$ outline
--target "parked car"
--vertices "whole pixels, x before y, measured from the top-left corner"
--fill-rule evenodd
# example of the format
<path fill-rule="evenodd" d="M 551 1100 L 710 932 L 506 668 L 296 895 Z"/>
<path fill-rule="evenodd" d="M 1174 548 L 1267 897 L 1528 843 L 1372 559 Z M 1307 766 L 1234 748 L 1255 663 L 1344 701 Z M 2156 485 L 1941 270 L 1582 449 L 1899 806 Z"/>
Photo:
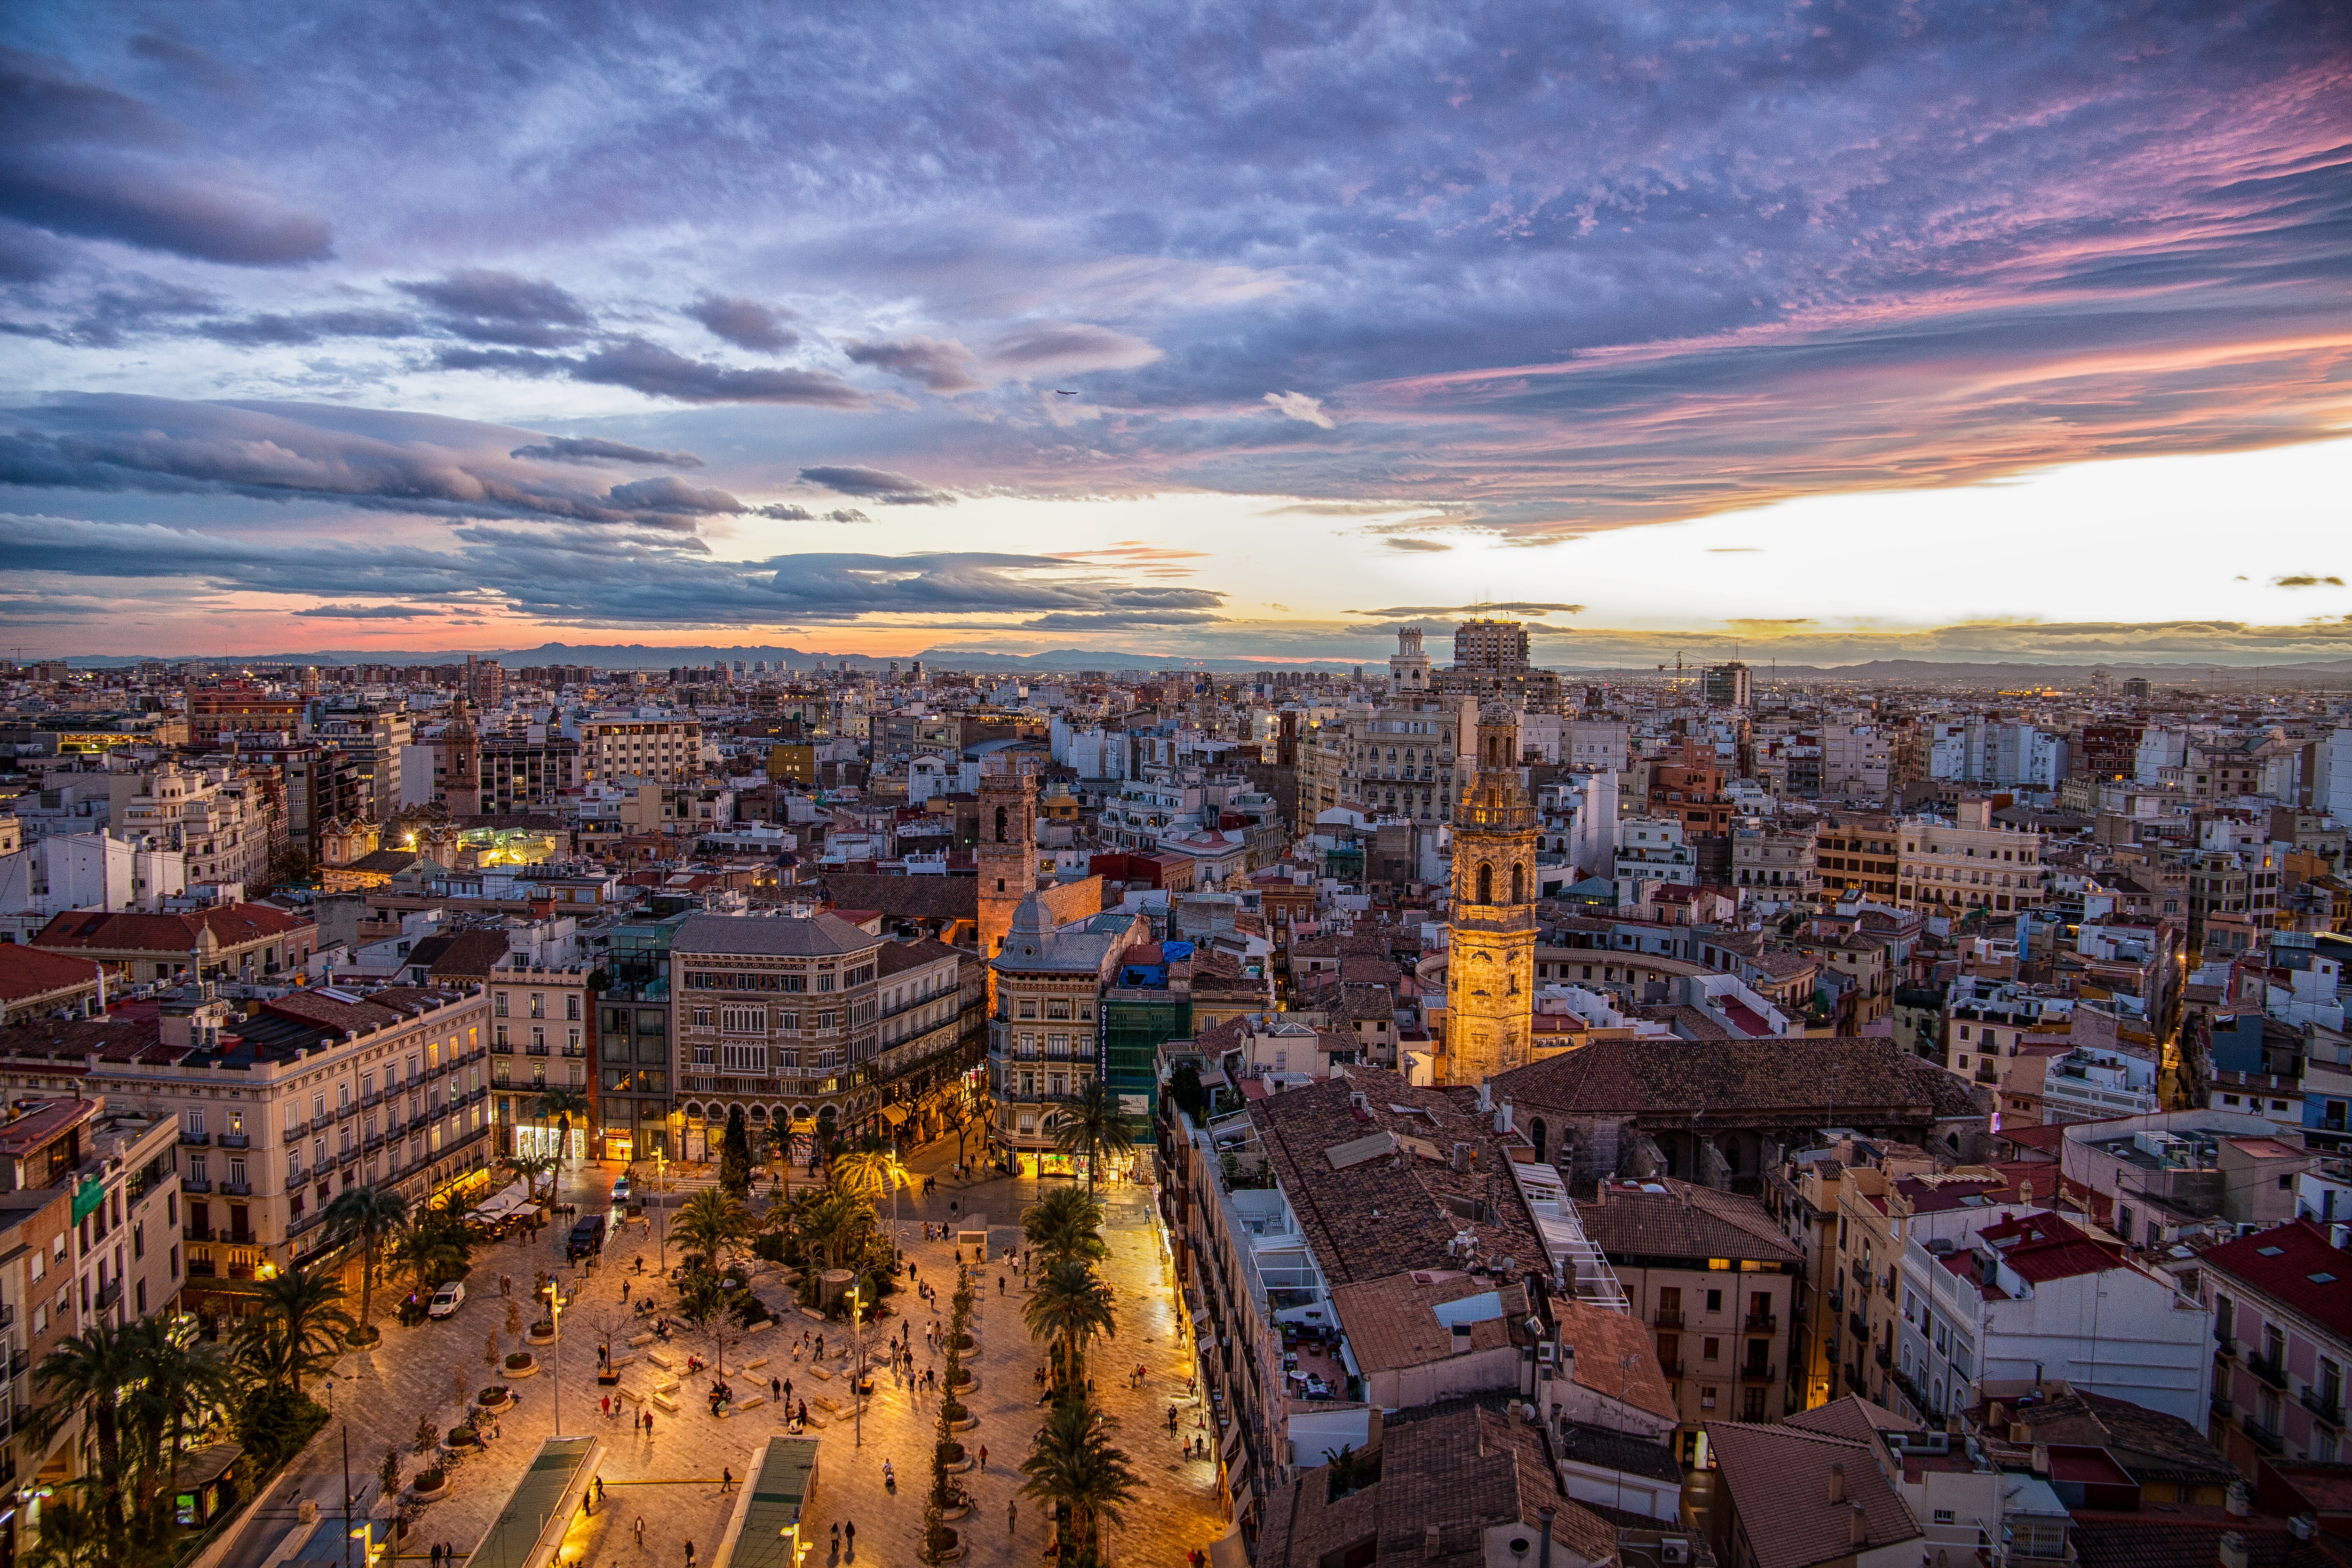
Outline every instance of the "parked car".
<path fill-rule="evenodd" d="M 607 1222 L 604 1215 L 598 1214 L 583 1216 L 575 1222 L 567 1242 L 567 1260 L 576 1259 L 582 1257 L 600 1253 L 604 1244 Z"/>
<path fill-rule="evenodd" d="M 466 1291 L 462 1282 L 454 1280 L 444 1283 L 436 1290 L 428 1308 L 428 1316 L 434 1320 L 445 1319 L 454 1314 L 465 1300 Z"/>

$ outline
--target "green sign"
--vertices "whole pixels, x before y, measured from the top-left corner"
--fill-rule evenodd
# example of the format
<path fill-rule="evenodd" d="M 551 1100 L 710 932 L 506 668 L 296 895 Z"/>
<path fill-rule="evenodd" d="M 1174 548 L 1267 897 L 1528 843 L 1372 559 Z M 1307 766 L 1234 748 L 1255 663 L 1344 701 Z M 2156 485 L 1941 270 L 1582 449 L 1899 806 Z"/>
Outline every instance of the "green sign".
<path fill-rule="evenodd" d="M 103 1184 L 98 1178 L 86 1178 L 77 1188 L 72 1203 L 71 1219 L 76 1225 L 102 1205 L 104 1193 Z"/>

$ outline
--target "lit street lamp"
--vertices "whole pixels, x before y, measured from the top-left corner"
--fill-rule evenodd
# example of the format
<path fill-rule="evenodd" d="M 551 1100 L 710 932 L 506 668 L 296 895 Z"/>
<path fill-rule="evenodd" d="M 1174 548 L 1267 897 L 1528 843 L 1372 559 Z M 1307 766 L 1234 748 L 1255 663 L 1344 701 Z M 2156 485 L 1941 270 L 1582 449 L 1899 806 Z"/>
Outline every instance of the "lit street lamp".
<path fill-rule="evenodd" d="M 550 1322 L 556 1334 L 549 1345 L 549 1365 L 553 1435 L 561 1436 L 560 1399 L 560 1381 L 557 1361 L 560 1351 L 560 1320 L 563 1303 L 558 1284 L 551 1280 L 544 1289 L 550 1302 Z"/>

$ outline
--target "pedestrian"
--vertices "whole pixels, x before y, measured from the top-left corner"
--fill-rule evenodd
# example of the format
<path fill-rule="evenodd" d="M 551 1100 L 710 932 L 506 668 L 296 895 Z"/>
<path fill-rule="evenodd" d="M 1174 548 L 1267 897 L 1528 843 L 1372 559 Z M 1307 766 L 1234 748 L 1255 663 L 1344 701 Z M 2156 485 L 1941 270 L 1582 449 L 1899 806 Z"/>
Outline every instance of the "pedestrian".
<path fill-rule="evenodd" d="M 1008 1501 L 1007 1524 L 1008 1534 L 1013 1533 L 1017 1528 L 1017 1502 Z"/>
<path fill-rule="evenodd" d="M 840 1556 L 842 1544 L 841 1538 L 841 1525 L 836 1521 L 832 1527 L 832 1544 L 833 1555 L 836 1560 Z"/>
<path fill-rule="evenodd" d="M 642 1550 L 644 1537 L 645 1521 L 642 1515 L 635 1520 L 635 1544 Z"/>
<path fill-rule="evenodd" d="M 730 1467 L 722 1467 L 722 1496 L 731 1490 L 733 1481 Z"/>
<path fill-rule="evenodd" d="M 772 1400 L 781 1402 L 782 1395 L 782 1386 L 780 1379 L 772 1376 Z"/>
<path fill-rule="evenodd" d="M 611 1401 L 609 1395 L 600 1398 L 600 1413 L 609 1415 Z"/>
<path fill-rule="evenodd" d="M 844 1522 L 844 1537 L 845 1554 L 853 1560 L 855 1555 L 855 1537 L 856 1533 L 854 1521 L 848 1521 Z"/>
<path fill-rule="evenodd" d="M 979 1448 L 978 1452 L 979 1467 L 981 1470 L 986 1471 L 988 1450 L 984 1443 Z"/>
<path fill-rule="evenodd" d="M 689 1538 L 685 1543 L 685 1562 L 688 1568 L 694 1568 L 696 1558 L 695 1545 Z"/>
<path fill-rule="evenodd" d="M 432 1568 L 440 1568 L 442 1558 L 442 1549 L 438 1542 L 432 1543 L 429 1555 Z"/>
<path fill-rule="evenodd" d="M 1004 1277 L 1000 1274 L 996 1281 L 1001 1298 L 1004 1296 L 1006 1289 L 1006 1284 Z"/>
<path fill-rule="evenodd" d="M 625 1304 L 628 1301 L 631 1289 L 632 1281 L 625 1279 L 621 1299 Z"/>
<path fill-rule="evenodd" d="M 646 1436 L 650 1438 L 654 1431 L 654 1416 L 649 1409 L 645 1415 Z"/>
<path fill-rule="evenodd" d="M 604 1500 L 604 1486 L 599 1474 L 594 1482 L 598 1500 L 601 1504 Z"/>

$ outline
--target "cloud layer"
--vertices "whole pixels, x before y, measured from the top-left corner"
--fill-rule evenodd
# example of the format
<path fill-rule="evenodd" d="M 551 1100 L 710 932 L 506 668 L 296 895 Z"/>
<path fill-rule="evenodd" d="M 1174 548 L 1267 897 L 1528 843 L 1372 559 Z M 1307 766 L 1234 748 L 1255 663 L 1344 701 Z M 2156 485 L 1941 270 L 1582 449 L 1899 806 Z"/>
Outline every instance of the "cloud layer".
<path fill-rule="evenodd" d="M 0 20 L 0 370 L 24 406 L 0 434 L 0 472 L 30 515 L 90 511 L 181 531 L 267 529 L 289 505 L 438 519 L 441 550 L 486 526 L 674 539 L 681 561 L 730 529 L 827 528 L 992 493 L 1091 497 L 1187 489 L 1301 499 L 1265 528 L 1325 538 L 1329 507 L 1419 511 L 1346 546 L 1435 570 L 1460 557 L 1464 526 L 1524 542 L 1848 491 L 1978 484 L 2053 464 L 2311 441 L 2352 418 L 2352 13 L 2311 3 L 1809 6 L 1747 0 L 1699 10 L 1601 4 L 1329 7 L 1266 0 L 1047 10 L 995 0 L 840 13 L 719 0 L 651 28 L 622 12 L 517 13 L 487 28 L 455 4 L 315 6 L 300 27 L 258 4 L 208 10 L 200 47 L 127 0 Z M 1033 605 L 1039 630 L 1081 632 L 1134 605 Z"/>

